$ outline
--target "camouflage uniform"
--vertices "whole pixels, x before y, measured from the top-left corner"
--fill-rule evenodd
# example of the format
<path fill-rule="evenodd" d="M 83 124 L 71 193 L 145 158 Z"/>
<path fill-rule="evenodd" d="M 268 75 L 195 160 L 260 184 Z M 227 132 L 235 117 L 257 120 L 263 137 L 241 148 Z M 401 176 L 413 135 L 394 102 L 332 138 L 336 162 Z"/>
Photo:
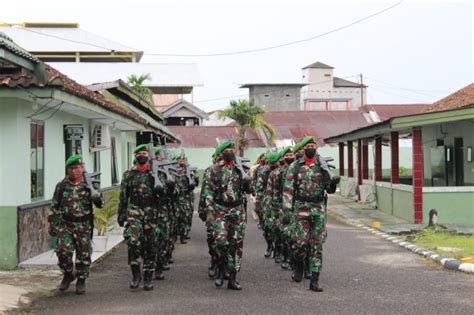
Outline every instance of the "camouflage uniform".
<path fill-rule="evenodd" d="M 74 268 L 73 257 L 74 250 L 76 252 L 75 265 L 76 272 L 79 279 L 84 279 L 88 278 L 90 271 L 92 247 L 91 246 L 93 213 L 93 208 L 90 191 L 82 179 L 76 184 L 68 177 L 56 185 L 51 207 L 51 212 L 48 218 L 50 235 L 58 237 L 58 242 L 55 251 L 58 258 L 58 265 L 63 273 L 72 273 Z"/>
<path fill-rule="evenodd" d="M 254 173 L 253 188 L 255 192 L 256 196 L 255 212 L 258 215 L 260 224 L 264 225 L 264 202 L 265 192 L 267 185 L 268 177 L 271 170 L 269 165 L 264 165 L 257 168 Z"/>
<path fill-rule="evenodd" d="M 200 218 L 206 218 L 205 221 L 207 236 L 207 242 L 208 246 L 209 254 L 214 261 L 218 257 L 215 249 L 215 241 L 212 227 L 213 223 L 213 217 L 212 212 L 209 212 L 206 206 L 206 195 L 201 193 L 199 201 L 198 209 L 198 213 Z M 201 191 L 204 190 L 208 180 L 209 180 L 210 172 L 214 165 L 211 165 L 204 171 L 203 176 Z"/>
<path fill-rule="evenodd" d="M 322 247 L 327 235 L 326 227 L 325 198 L 325 189 L 329 187 L 330 183 L 330 179 L 328 173 L 322 170 L 317 159 L 311 166 L 307 166 L 303 158 L 292 163 L 285 178 L 283 193 L 283 209 L 285 213 L 292 213 L 295 221 L 294 233 L 293 237 L 295 248 L 295 259 L 298 261 L 303 261 L 307 254 L 307 248 L 309 252 L 310 271 L 315 273 L 320 272 L 322 265 Z"/>
<path fill-rule="evenodd" d="M 269 174 L 265 192 L 264 211 L 265 220 L 264 229 L 265 240 L 271 240 L 275 249 L 279 244 L 280 235 L 278 234 L 279 229 L 279 223 L 278 216 L 279 210 L 278 195 L 279 191 L 277 188 L 278 179 L 280 171 L 279 167 L 275 167 Z"/>
<path fill-rule="evenodd" d="M 174 190 L 172 191 L 167 187 L 166 195 L 162 196 L 159 200 L 158 205 L 158 209 L 157 213 L 158 217 L 157 224 L 157 267 L 162 268 L 167 261 L 167 257 L 171 254 L 174 245 L 172 241 L 171 233 L 172 209 L 170 206 L 170 199 L 174 197 Z M 166 176 L 162 173 L 159 173 L 160 179 L 163 184 L 166 180 Z"/>
<path fill-rule="evenodd" d="M 128 170 L 123 174 L 120 191 L 120 200 L 118 214 L 120 222 L 126 219 L 124 237 L 127 241 L 128 247 L 128 261 L 131 266 L 136 265 L 140 266 L 141 262 L 140 258 L 143 257 L 143 269 L 147 272 L 152 272 L 155 268 L 155 262 L 157 251 L 157 226 L 158 212 L 156 208 L 158 203 L 157 198 L 153 191 L 154 183 L 153 177 L 149 171 L 141 172 L 134 167 L 130 170 Z"/>
<path fill-rule="evenodd" d="M 215 241 L 215 249 L 221 263 L 227 262 L 227 267 L 229 271 L 234 273 L 239 271 L 241 267 L 242 248 L 246 222 L 245 221 L 245 210 L 243 206 L 243 196 L 250 191 L 250 186 L 244 191 L 244 182 L 239 171 L 235 165 L 228 167 L 222 161 L 212 166 L 209 171 L 208 178 L 204 184 L 201 198 L 204 198 L 204 208 L 212 214 L 213 218 L 212 228 Z"/>
<path fill-rule="evenodd" d="M 179 176 L 175 176 L 177 194 L 176 205 L 176 234 L 183 238 L 185 235 L 188 228 L 189 216 L 190 201 L 189 192 L 190 188 L 188 179 L 185 175 L 184 169 L 182 169 Z"/>
<path fill-rule="evenodd" d="M 283 222 L 284 211 L 283 198 L 283 191 L 285 179 L 290 165 L 285 164 L 285 165 L 281 167 L 277 186 L 279 191 L 279 196 L 278 194 L 279 202 L 279 212 L 280 228 L 280 232 L 282 251 L 284 259 L 290 259 L 291 261 L 293 250 L 293 232 L 295 224 L 295 221 L 292 216 L 291 220 L 288 224 Z"/>

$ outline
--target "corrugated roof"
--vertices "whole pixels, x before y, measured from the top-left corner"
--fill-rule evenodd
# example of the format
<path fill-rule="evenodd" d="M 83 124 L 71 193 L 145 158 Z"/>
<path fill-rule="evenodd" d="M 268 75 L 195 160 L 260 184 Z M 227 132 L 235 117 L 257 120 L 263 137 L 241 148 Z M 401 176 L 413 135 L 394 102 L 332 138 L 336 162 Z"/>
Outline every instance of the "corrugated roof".
<path fill-rule="evenodd" d="M 367 112 L 371 110 L 375 111 L 378 115 L 382 121 L 383 121 L 392 117 L 396 117 L 408 115 L 415 114 L 419 113 L 431 106 L 431 104 L 368 104 L 361 107 L 361 110 Z"/>
<path fill-rule="evenodd" d="M 328 69 L 334 69 L 334 67 L 328 65 L 320 62 L 318 61 L 317 61 L 301 69 L 313 68 Z"/>
<path fill-rule="evenodd" d="M 66 74 L 81 84 L 86 85 L 90 85 L 96 83 L 113 81 L 120 79 L 127 81 L 127 77 L 131 75 L 140 75 L 149 73 L 152 79 L 144 82 L 144 85 L 151 88 L 156 87 L 185 87 L 202 86 L 196 64 L 191 63 L 137 63 L 117 62 L 111 63 L 105 62 L 83 63 L 67 63 L 55 62 L 49 64 Z"/>
<path fill-rule="evenodd" d="M 37 63 L 39 62 L 39 59 L 30 53 L 26 50 L 14 43 L 12 39 L 2 32 L 0 32 L 0 47 L 4 47 L 6 49 L 19 56 Z"/>
<path fill-rule="evenodd" d="M 76 27 L 24 27 L 20 25 L 11 25 L 13 26 L 2 27 L 1 30 L 13 39 L 19 45 L 28 51 L 33 52 L 50 52 L 54 51 L 67 52 L 108 52 L 112 51 L 119 52 L 132 52 L 137 53 L 138 61 L 141 57 L 143 52 L 139 50 L 129 47 Z"/>
<path fill-rule="evenodd" d="M 360 88 L 362 84 L 336 77 L 334 77 L 333 80 L 333 86 L 336 87 L 353 87 Z M 367 87 L 366 85 L 362 85 L 363 87 Z"/>
<path fill-rule="evenodd" d="M 474 106 L 474 82 L 465 87 L 432 104 L 432 105 L 424 110 L 424 112 L 437 112 L 449 110 L 457 109 L 470 106 Z"/>

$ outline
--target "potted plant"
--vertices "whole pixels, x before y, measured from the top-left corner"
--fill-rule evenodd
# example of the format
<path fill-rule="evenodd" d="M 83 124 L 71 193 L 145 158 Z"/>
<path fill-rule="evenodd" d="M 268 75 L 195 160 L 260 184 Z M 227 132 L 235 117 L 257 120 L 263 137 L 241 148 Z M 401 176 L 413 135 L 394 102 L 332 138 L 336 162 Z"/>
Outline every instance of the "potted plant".
<path fill-rule="evenodd" d="M 95 209 L 94 214 L 94 226 L 97 232 L 93 239 L 94 245 L 94 250 L 100 252 L 105 251 L 107 246 L 107 237 L 106 232 L 110 231 L 114 225 L 111 222 L 111 218 L 115 216 L 117 212 L 118 198 L 113 198 L 107 200 L 103 208 L 99 209 Z"/>

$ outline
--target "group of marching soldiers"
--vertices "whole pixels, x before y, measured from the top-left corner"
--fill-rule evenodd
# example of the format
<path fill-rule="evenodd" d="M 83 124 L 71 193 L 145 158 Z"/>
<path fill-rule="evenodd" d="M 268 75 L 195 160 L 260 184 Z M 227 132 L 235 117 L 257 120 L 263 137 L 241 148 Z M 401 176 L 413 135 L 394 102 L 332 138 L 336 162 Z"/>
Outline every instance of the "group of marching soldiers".
<path fill-rule="evenodd" d="M 136 289 L 141 284 L 143 269 L 143 289 L 153 291 L 153 275 L 158 280 L 164 280 L 163 271 L 170 269 L 169 265 L 174 262 L 172 256 L 175 242 L 179 239 L 181 244 L 186 244 L 191 227 L 194 204 L 194 189 L 199 183 L 195 168 L 188 164 L 184 152 L 176 154 L 172 159 L 166 160 L 159 147 L 155 147 L 151 144 L 141 144 L 134 149 L 133 167 L 123 174 L 120 191 L 117 220 L 119 225 L 125 228 L 123 234 L 128 246 L 128 263 L 131 267 L 132 277 L 129 288 Z M 57 241 L 54 247 L 58 258 L 58 264 L 63 274 L 63 279 L 59 286 L 59 291 L 65 291 L 77 277 L 76 294 L 83 294 L 85 290 L 85 281 L 89 276 L 91 261 L 93 226 L 93 204 L 100 209 L 105 204 L 101 194 L 96 191 L 90 178 L 91 174 L 86 173 L 81 155 L 73 155 L 66 160 L 67 176 L 56 186 L 49 218 L 49 234 Z M 75 265 L 73 261 L 74 251 L 76 254 Z"/>
<path fill-rule="evenodd" d="M 264 256 L 268 258 L 273 254 L 273 258 L 284 270 L 293 269 L 292 278 L 295 282 L 301 282 L 304 276 L 310 279 L 310 290 L 320 292 L 319 277 L 322 266 L 322 246 L 327 236 L 326 219 L 327 194 L 335 192 L 339 177 L 333 175 L 325 159 L 317 154 L 317 146 L 314 137 L 308 135 L 293 147 L 287 147 L 279 151 L 261 155 L 251 172 L 245 172 L 238 161 L 232 141 L 227 141 L 218 146 L 213 156 L 213 165 L 206 169 L 203 180 L 198 212 L 201 219 L 206 222 L 207 232 L 207 239 L 211 261 L 208 273 L 218 287 L 222 286 L 224 280 L 228 279 L 228 289 L 241 290 L 241 286 L 235 277 L 241 266 L 244 234 L 246 221 L 246 194 L 252 194 L 254 198 L 255 210 L 267 244 L 267 248 Z"/>
<path fill-rule="evenodd" d="M 198 209 L 199 218 L 206 223 L 208 248 L 211 259 L 208 274 L 217 287 L 221 287 L 226 279 L 228 290 L 242 290 L 237 275 L 242 265 L 243 243 L 247 218 L 247 196 L 253 195 L 256 214 L 267 244 L 264 256 L 268 258 L 272 256 L 282 269 L 293 270 L 292 279 L 300 283 L 305 275 L 310 281 L 310 290 L 320 292 L 319 277 L 322 266 L 322 246 L 327 236 L 326 225 L 327 194 L 335 192 L 340 177 L 333 176 L 324 158 L 318 155 L 314 137 L 307 136 L 294 146 L 260 156 L 255 166 L 250 169 L 236 153 L 234 144 L 230 139 L 218 145 L 212 157 L 213 164 L 204 171 Z M 191 227 L 194 204 L 194 189 L 199 183 L 195 168 L 189 165 L 183 152 L 174 156 L 172 161 L 164 156 L 152 143 L 137 146 L 134 151 L 135 157 L 132 168 L 124 172 L 121 183 L 117 222 L 124 227 L 124 236 L 128 246 L 128 263 L 132 271 L 131 289 L 139 288 L 143 276 L 143 289 L 153 291 L 153 278 L 164 280 L 163 270 L 169 270 L 175 243 L 179 237 L 180 243 L 185 244 Z M 73 155 L 66 161 L 67 175 L 56 187 L 49 218 L 49 234 L 57 239 L 56 249 L 58 264 L 64 275 L 58 290 L 66 291 L 71 283 L 77 277 L 76 294 L 83 294 L 91 263 L 91 243 L 93 227 L 93 204 L 100 208 L 104 203 L 102 196 L 92 185 L 91 175 L 85 171 L 81 155 Z M 75 267 L 73 260 L 74 250 L 76 254 Z"/>

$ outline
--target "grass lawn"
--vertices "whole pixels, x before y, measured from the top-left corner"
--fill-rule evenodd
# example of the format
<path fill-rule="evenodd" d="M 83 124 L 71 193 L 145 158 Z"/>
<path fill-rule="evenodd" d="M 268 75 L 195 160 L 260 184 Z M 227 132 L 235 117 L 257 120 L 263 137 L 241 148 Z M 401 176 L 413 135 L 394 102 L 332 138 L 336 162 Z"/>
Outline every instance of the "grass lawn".
<path fill-rule="evenodd" d="M 414 239 L 406 239 L 410 242 L 414 243 L 419 246 L 433 251 L 444 256 L 460 259 L 468 257 L 474 257 L 474 235 L 469 236 L 452 234 L 449 233 L 437 232 L 429 230 L 424 230 L 416 235 Z M 443 251 L 437 247 L 444 247 L 460 249 L 459 251 Z"/>

